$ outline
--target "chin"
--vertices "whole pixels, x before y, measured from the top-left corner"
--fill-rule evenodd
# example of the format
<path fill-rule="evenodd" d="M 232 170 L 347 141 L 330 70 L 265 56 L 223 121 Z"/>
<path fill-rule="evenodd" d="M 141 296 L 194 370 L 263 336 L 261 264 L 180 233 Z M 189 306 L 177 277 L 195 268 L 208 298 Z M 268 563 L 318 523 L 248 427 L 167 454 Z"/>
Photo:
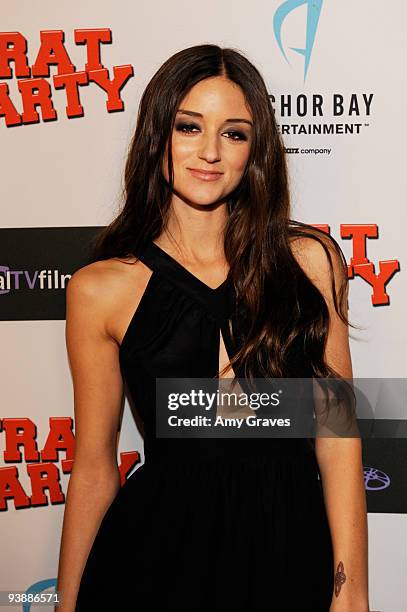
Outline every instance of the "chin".
<path fill-rule="evenodd" d="M 197 199 L 195 195 L 189 199 L 190 203 L 197 206 L 208 207 L 213 205 L 224 199 L 220 197 L 218 198 L 205 198 Z"/>
<path fill-rule="evenodd" d="M 199 206 L 209 206 L 223 199 L 225 197 L 221 194 L 208 193 L 202 194 L 197 194 L 197 189 L 185 192 L 177 192 L 178 196 L 185 201 L 191 204 Z"/>

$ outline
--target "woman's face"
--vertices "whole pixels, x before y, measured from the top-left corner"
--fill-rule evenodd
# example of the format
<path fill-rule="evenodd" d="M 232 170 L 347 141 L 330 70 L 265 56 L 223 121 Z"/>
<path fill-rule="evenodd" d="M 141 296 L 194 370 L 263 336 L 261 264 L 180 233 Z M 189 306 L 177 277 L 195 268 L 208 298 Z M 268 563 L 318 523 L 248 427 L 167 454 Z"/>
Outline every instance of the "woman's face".
<path fill-rule="evenodd" d="M 177 112 L 172 137 L 172 153 L 174 172 L 174 191 L 183 199 L 199 205 L 208 205 L 226 198 L 240 182 L 248 160 L 252 139 L 252 116 L 246 105 L 243 93 L 239 86 L 224 77 L 210 77 L 196 84 L 182 101 Z M 164 155 L 162 172 L 168 182 L 167 155 Z"/>

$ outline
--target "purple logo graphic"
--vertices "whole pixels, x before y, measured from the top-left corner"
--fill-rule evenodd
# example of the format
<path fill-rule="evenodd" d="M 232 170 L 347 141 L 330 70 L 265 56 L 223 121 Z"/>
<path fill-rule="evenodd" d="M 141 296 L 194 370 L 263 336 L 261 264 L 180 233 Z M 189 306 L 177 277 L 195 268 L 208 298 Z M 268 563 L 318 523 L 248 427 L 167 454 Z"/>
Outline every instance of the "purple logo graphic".
<path fill-rule="evenodd" d="M 0 295 L 7 293 L 11 290 L 7 288 L 3 288 L 3 287 L 7 287 L 7 275 L 10 271 L 9 267 L 0 265 Z M 4 283 L 5 284 L 1 283 L 2 277 L 3 274 L 4 276 Z"/>
<path fill-rule="evenodd" d="M 372 467 L 365 467 L 364 471 L 365 489 L 371 491 L 383 490 L 389 487 L 391 482 L 390 478 L 387 474 L 382 471 Z"/>

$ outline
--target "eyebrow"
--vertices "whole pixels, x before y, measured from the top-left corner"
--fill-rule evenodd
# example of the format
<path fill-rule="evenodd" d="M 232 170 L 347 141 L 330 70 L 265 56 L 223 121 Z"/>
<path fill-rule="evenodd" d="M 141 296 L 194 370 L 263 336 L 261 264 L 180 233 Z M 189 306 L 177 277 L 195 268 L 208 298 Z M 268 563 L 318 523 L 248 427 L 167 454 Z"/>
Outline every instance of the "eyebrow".
<path fill-rule="evenodd" d="M 176 112 L 192 116 L 203 118 L 203 115 L 200 113 L 184 109 L 180 109 Z M 230 119 L 226 119 L 224 123 L 231 122 L 247 123 L 248 124 L 252 126 L 253 126 L 253 123 L 249 120 L 242 118 L 228 118 Z"/>

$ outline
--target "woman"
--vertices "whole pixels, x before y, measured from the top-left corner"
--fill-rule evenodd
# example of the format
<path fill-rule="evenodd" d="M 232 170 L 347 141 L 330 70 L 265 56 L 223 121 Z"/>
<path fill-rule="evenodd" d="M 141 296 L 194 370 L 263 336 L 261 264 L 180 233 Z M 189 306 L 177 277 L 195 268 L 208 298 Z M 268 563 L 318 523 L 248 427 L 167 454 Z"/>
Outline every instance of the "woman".
<path fill-rule="evenodd" d="M 255 67 L 238 51 L 207 44 L 184 49 L 167 60 L 152 78 L 141 99 L 136 130 L 129 152 L 125 174 L 125 207 L 99 237 L 93 262 L 73 274 L 67 292 L 67 345 L 74 379 L 76 436 L 75 461 L 68 488 L 57 585 L 63 596 L 62 610 L 148 610 L 162 606 L 167 610 L 242 610 L 368 612 L 366 512 L 360 439 L 318 437 L 313 445 L 303 438 L 165 438 L 155 435 L 155 378 L 270 377 L 353 377 L 348 340 L 346 261 L 337 243 L 322 232 L 290 219 L 286 158 L 264 81 Z M 120 489 L 116 454 L 123 384 L 127 384 L 136 412 L 143 424 L 145 461 Z"/>

